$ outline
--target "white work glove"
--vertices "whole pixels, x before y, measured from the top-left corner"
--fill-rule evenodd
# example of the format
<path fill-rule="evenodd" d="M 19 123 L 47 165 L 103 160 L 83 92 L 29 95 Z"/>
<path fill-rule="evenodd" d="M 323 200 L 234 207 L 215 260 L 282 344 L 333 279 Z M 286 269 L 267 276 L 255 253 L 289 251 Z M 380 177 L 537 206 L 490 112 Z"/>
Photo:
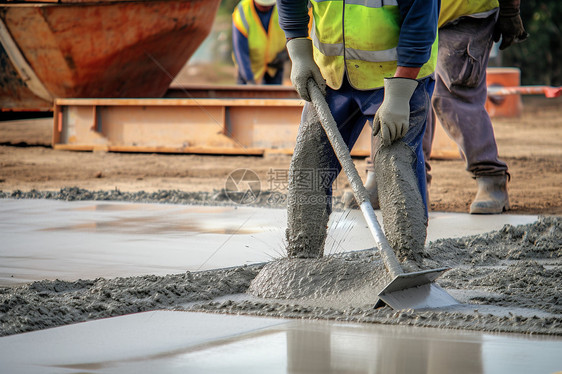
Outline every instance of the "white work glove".
<path fill-rule="evenodd" d="M 292 62 L 291 77 L 291 81 L 297 92 L 302 99 L 306 101 L 311 101 L 307 86 L 309 79 L 313 79 L 324 96 L 326 93 L 326 82 L 321 73 L 313 58 L 313 51 L 312 40 L 305 38 L 296 38 L 288 41 L 287 44 L 287 49 Z"/>
<path fill-rule="evenodd" d="M 409 128 L 410 107 L 409 102 L 418 84 L 417 80 L 406 78 L 384 78 L 384 100 L 375 115 L 373 123 L 373 136 L 376 136 L 380 130 L 381 134 L 382 145 L 387 146 L 406 135 Z"/>

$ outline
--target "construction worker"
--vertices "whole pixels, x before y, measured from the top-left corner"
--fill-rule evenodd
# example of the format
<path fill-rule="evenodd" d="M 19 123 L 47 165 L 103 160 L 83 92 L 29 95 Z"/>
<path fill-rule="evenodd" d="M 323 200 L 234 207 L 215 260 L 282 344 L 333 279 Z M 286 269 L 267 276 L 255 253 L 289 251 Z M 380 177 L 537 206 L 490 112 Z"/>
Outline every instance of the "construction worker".
<path fill-rule="evenodd" d="M 232 15 L 233 57 L 238 70 L 237 84 L 281 84 L 283 79 L 284 65 L 289 58 L 285 47 L 285 37 L 279 26 L 277 9 L 275 5 L 275 0 L 242 0 L 236 7 Z"/>
<path fill-rule="evenodd" d="M 426 186 L 422 142 L 434 81 L 433 76 L 436 58 L 436 40 L 439 0 L 419 0 L 311 1 L 313 20 L 312 32 L 309 38 L 307 0 L 278 0 L 279 22 L 287 38 L 287 47 L 292 63 L 291 80 L 302 100 L 311 101 L 307 86 L 311 78 L 323 93 L 344 140 L 351 150 L 367 120 L 373 124 L 373 134 L 381 138 L 381 146 L 377 151 L 381 158 L 391 163 L 379 165 L 391 173 L 378 183 L 391 195 L 391 189 L 401 190 L 400 180 L 413 180 L 411 186 L 413 201 L 407 209 L 421 214 L 422 219 L 406 224 L 415 227 L 417 246 L 424 247 L 427 221 Z M 289 173 L 287 242 L 289 258 L 312 258 L 322 256 L 328 219 L 331 212 L 332 184 L 341 168 L 312 106 L 307 102 L 304 107 Z M 388 231 L 401 225 L 384 224 L 387 238 L 401 260 L 410 259 L 419 248 L 406 248 L 404 238 L 411 234 L 402 230 L 390 236 Z M 382 207 L 384 217 L 394 217 L 399 222 L 408 218 L 404 208 L 400 213 L 392 210 L 396 208 L 390 201 Z M 396 152 L 400 157 L 390 157 Z"/>
<path fill-rule="evenodd" d="M 450 137 L 456 142 L 466 163 L 466 167 L 476 181 L 478 188 L 476 196 L 470 207 L 470 214 L 497 214 L 509 209 L 507 186 L 509 176 L 507 164 L 498 158 L 498 152 L 491 121 L 484 107 L 487 98 L 486 71 L 490 52 L 494 41 L 498 42 L 501 38 L 500 50 L 504 49 L 516 42 L 524 40 L 527 36 L 519 14 L 520 0 L 441 0 L 441 8 L 439 20 L 439 42 L 435 92 L 432 99 L 433 112 L 430 116 L 423 141 L 423 148 L 426 161 L 427 180 L 429 185 L 431 180 L 429 159 L 437 117 Z M 364 186 L 369 190 L 373 207 L 378 208 L 377 189 L 372 161 L 367 166 L 367 179 Z M 351 207 L 355 204 L 349 192 L 344 195 L 344 205 Z M 373 141 L 371 154 L 377 148 Z"/>
<path fill-rule="evenodd" d="M 470 208 L 470 214 L 497 214 L 509 209 L 507 186 L 509 176 L 507 164 L 498 158 L 498 151 L 490 118 L 484 107 L 487 98 L 486 71 L 489 55 L 494 41 L 498 42 L 501 38 L 500 50 L 507 48 L 515 42 L 524 40 L 527 36 L 519 14 L 520 0 L 484 0 L 468 2 L 456 0 L 443 0 L 439 22 L 439 49 L 436 73 L 436 87 L 432 102 L 434 113 L 424 136 L 424 153 L 428 161 L 431 151 L 436 115 L 448 134 L 456 143 L 460 149 L 468 171 L 477 182 L 478 190 Z M 426 163 L 429 180 L 430 165 Z"/>

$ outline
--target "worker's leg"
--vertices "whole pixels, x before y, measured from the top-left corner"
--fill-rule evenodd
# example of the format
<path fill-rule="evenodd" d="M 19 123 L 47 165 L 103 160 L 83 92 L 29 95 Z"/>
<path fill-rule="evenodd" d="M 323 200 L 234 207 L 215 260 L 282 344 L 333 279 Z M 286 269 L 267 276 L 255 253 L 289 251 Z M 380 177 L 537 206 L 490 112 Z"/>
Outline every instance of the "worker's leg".
<path fill-rule="evenodd" d="M 289 172 L 288 207 L 288 223 L 286 233 L 288 257 L 305 258 L 315 258 L 323 256 L 324 244 L 327 233 L 327 225 L 331 209 L 332 185 L 341 168 L 330 143 L 319 121 L 315 111 L 310 103 L 306 103 L 304 108 Z M 358 138 L 366 119 L 345 91 L 335 91 L 328 89 L 326 100 L 346 144 L 351 148 Z"/>
<path fill-rule="evenodd" d="M 374 168 L 371 161 L 370 162 L 370 156 L 367 160 L 367 173 L 366 178 L 364 182 L 364 186 L 367 190 L 370 202 L 372 206 L 375 210 L 380 208 L 378 200 L 378 191 L 375 177 L 374 172 Z M 342 202 L 345 209 L 359 209 L 359 205 L 356 200 L 353 191 L 350 189 L 348 189 L 342 193 Z M 371 126 L 370 122 L 368 125 Z"/>
<path fill-rule="evenodd" d="M 316 258 L 322 256 L 326 234 L 326 229 L 330 213 L 329 208 L 328 195 L 325 190 L 314 184 L 314 176 L 320 168 L 330 164 L 329 156 L 321 152 L 324 147 L 322 135 L 322 129 L 315 112 L 310 104 L 306 102 L 303 112 L 292 159 L 290 164 L 287 209 L 288 217 L 286 235 L 288 257 L 305 258 Z"/>
<path fill-rule="evenodd" d="M 408 260 L 420 264 L 424 250 L 426 236 L 428 211 L 427 212 L 425 164 L 422 145 L 427 119 L 427 114 L 430 107 L 430 96 L 433 89 L 434 81 L 433 76 L 421 80 L 410 102 L 410 127 L 406 135 L 389 146 L 383 146 L 380 142 L 375 154 L 374 161 L 375 176 L 379 193 L 379 202 L 382 213 L 386 237 L 401 261 Z"/>
<path fill-rule="evenodd" d="M 371 153 L 366 160 L 366 178 L 364 182 L 364 186 L 368 193 L 370 202 L 374 210 L 380 208 L 378 200 L 378 191 L 376 183 L 376 179 L 374 173 L 373 156 L 375 151 L 373 150 L 376 146 L 376 142 L 375 137 L 371 137 Z M 352 190 L 348 188 L 342 195 L 342 202 L 345 209 L 358 209 L 359 207 Z M 372 122 L 371 120 L 366 124 L 372 128 Z"/>
<path fill-rule="evenodd" d="M 498 213 L 509 208 L 506 186 L 508 176 L 506 163 L 498 159 L 498 152 L 491 121 L 485 107 L 487 93 L 486 80 L 486 69 L 492 42 L 492 35 L 495 23 L 495 15 L 484 19 L 465 18 L 460 22 L 452 26 L 440 29 L 436 87 L 433 99 L 433 108 L 445 130 L 452 137 L 459 147 L 466 162 L 467 170 L 477 179 L 482 178 L 478 183 L 480 192 L 482 184 L 485 188 L 481 192 L 489 188 L 499 193 L 499 200 L 486 193 L 476 200 L 483 200 L 484 211 L 478 213 Z M 494 176 L 493 186 L 479 182 L 485 181 Z M 502 183 L 496 183 L 499 177 Z"/>
<path fill-rule="evenodd" d="M 426 206 L 429 205 L 429 195 L 428 190 L 432 177 L 430 173 L 431 169 L 429 161 L 434 137 L 435 121 L 435 116 L 431 108 L 428 108 L 428 116 L 422 142 L 422 147 L 424 158 L 425 169 L 426 187 L 425 197 L 426 199 Z M 375 209 L 379 209 L 378 195 L 378 191 L 374 174 L 375 169 L 374 164 L 374 155 L 379 147 L 380 137 L 371 137 L 371 148 L 370 155 L 367 159 L 366 165 L 367 177 L 365 185 L 370 195 L 372 204 Z M 435 86 L 434 81 L 428 81 L 427 90 L 431 98 Z"/>
<path fill-rule="evenodd" d="M 428 188 L 432 178 L 429 172 L 431 169 L 429 162 L 429 157 L 430 155 L 434 137 L 435 121 L 435 116 L 431 108 L 428 108 L 427 113 L 427 118 L 425 132 L 422 139 L 422 152 L 424 157 L 425 173 L 425 201 L 426 207 L 429 203 L 427 189 Z M 376 178 L 371 178 L 374 174 L 375 167 L 374 166 L 374 157 L 376 152 L 380 145 L 380 137 L 371 137 L 371 148 L 370 155 L 366 162 L 367 178 L 367 182 L 370 182 L 368 190 L 375 192 L 377 191 L 376 182 L 371 181 Z M 435 83 L 433 77 L 429 77 L 425 86 L 430 99 L 433 94 Z M 376 201 L 377 206 L 378 208 L 378 201 Z M 420 181 L 420 187 L 422 185 Z"/>
<path fill-rule="evenodd" d="M 495 23 L 494 16 L 484 19 L 475 19 L 466 17 L 456 25 L 440 29 L 439 40 L 439 50 L 437 66 L 437 79 L 433 102 L 433 106 L 438 117 L 446 131 L 457 143 L 466 159 L 467 169 L 476 177 L 482 175 L 503 175 L 507 169 L 507 165 L 498 159 L 498 153 L 493 130 L 490 118 L 485 109 L 485 103 L 487 94 L 486 79 L 486 69 L 492 42 L 492 34 Z"/>
<path fill-rule="evenodd" d="M 236 83 L 240 85 L 246 85 L 248 83 L 245 78 L 244 79 L 240 73 L 239 71 L 237 74 L 237 76 Z"/>
<path fill-rule="evenodd" d="M 434 138 L 436 121 L 436 117 L 431 107 L 428 111 L 428 117 L 425 131 L 422 142 L 422 146 L 424 155 L 425 162 L 426 176 L 427 189 L 429 189 L 431 183 L 432 177 L 430 173 L 431 170 L 430 159 Z M 429 203 L 429 197 L 428 199 L 428 205 Z M 427 195 L 429 196 L 429 192 Z"/>

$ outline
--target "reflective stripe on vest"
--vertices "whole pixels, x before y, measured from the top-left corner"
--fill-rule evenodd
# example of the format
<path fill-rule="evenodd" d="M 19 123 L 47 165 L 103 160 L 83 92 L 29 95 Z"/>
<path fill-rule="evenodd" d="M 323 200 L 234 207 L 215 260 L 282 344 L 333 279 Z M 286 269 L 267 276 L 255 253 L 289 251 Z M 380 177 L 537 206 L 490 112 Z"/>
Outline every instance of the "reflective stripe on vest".
<path fill-rule="evenodd" d="M 397 48 L 400 29 L 400 18 L 397 0 L 319 0 L 312 1 L 314 20 L 311 35 L 314 47 L 314 58 L 329 86 L 335 89 L 341 87 L 345 70 L 352 86 L 358 89 L 365 90 L 378 88 L 384 86 L 384 77 L 393 77 L 397 67 Z M 434 72 L 437 55 L 437 41 L 434 41 L 430 60 L 421 68 L 418 78 L 422 78 L 430 75 Z M 367 18 L 370 22 L 356 22 Z"/>
<path fill-rule="evenodd" d="M 256 82 L 260 82 L 267 71 L 272 77 L 277 73 L 277 69 L 269 67 L 266 65 L 273 61 L 278 53 L 282 51 L 285 47 L 286 41 L 285 36 L 279 25 L 277 7 L 274 6 L 268 26 L 268 31 L 265 30 L 258 15 L 254 5 L 253 0 L 242 0 L 236 8 L 233 14 L 233 22 L 235 26 L 242 34 L 248 38 L 250 54 L 251 68 Z"/>

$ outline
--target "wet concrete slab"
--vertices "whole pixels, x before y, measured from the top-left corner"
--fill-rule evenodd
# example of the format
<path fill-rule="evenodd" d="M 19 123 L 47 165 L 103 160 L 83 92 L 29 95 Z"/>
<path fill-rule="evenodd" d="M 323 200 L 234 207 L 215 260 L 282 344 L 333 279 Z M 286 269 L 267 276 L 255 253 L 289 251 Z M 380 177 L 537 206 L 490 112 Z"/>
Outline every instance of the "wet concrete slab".
<path fill-rule="evenodd" d="M 445 373 L 468 374 L 492 373 L 497 374 L 553 374 L 562 371 L 559 355 L 562 350 L 562 339 L 557 338 L 485 333 L 399 326 L 387 326 L 321 321 L 292 320 L 242 316 L 166 311 L 154 311 L 94 321 L 0 338 L 0 360 L 3 372 L 16 373 L 208 373 L 368 373 L 376 374 L 421 373 L 441 374 Z"/>
<path fill-rule="evenodd" d="M 472 373 L 525 373 L 550 374 L 562 372 L 560 357 L 562 338 L 381 325 L 283 319 L 173 311 L 153 311 L 81 323 L 0 338 L 0 373 L 252 373 Z M 217 207 L 109 202 L 67 202 L 51 200 L 0 200 L 0 285 L 13 284 L 39 279 L 77 279 L 154 274 L 158 275 L 219 268 L 266 261 L 283 256 L 283 240 L 286 216 L 284 210 L 242 207 Z M 466 214 L 431 213 L 427 240 L 478 234 L 499 229 L 506 224 L 516 225 L 534 222 L 538 217 L 509 215 L 473 216 Z M 336 212 L 331 219 L 327 254 L 371 248 L 373 241 L 359 211 Z"/>
<path fill-rule="evenodd" d="M 118 277 L 151 274 L 160 275 L 212 269 L 264 262 L 285 256 L 284 231 L 286 227 L 286 210 L 239 206 L 229 207 L 194 206 L 166 204 L 149 204 L 118 202 L 1 199 L 0 204 L 0 286 L 45 279 L 69 280 Z M 516 225 L 534 222 L 537 216 L 502 215 L 476 216 L 467 214 L 431 212 L 428 230 L 428 241 L 483 233 L 499 229 L 506 224 Z M 334 212 L 331 218 L 329 234 L 325 254 L 367 249 L 375 244 L 359 210 Z M 383 219 L 377 210 L 379 222 Z"/>

